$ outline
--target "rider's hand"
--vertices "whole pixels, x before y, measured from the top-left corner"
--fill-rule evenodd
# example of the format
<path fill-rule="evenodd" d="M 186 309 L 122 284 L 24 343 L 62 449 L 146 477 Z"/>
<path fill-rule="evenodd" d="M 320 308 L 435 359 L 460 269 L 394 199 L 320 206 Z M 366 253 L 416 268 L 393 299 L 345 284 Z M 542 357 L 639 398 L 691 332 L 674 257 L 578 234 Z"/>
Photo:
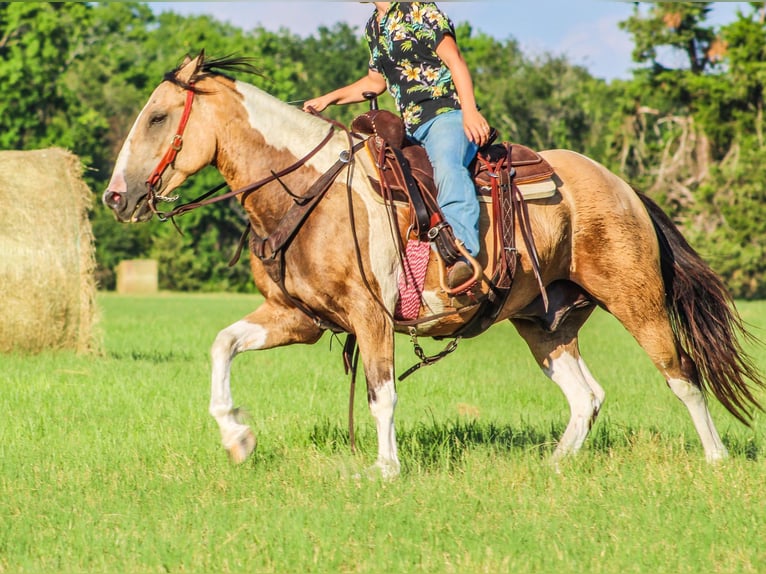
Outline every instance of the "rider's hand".
<path fill-rule="evenodd" d="M 303 104 L 303 111 L 308 112 L 314 111 L 318 113 L 321 112 L 331 103 L 327 95 L 307 100 Z"/>
<path fill-rule="evenodd" d="M 475 108 L 463 109 L 463 126 L 467 137 L 481 147 L 489 142 L 490 128 L 488 123 L 481 113 Z"/>

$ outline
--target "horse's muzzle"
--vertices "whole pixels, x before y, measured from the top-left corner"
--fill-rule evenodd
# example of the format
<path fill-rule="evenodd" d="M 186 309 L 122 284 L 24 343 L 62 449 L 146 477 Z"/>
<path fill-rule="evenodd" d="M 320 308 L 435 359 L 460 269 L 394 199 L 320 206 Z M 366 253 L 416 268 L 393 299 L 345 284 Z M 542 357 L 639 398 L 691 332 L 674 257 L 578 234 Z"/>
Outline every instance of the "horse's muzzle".
<path fill-rule="evenodd" d="M 145 221 L 152 218 L 152 213 L 144 200 L 145 196 L 133 202 L 126 193 L 107 189 L 103 195 L 102 200 L 105 206 L 111 209 L 118 220 L 122 222 L 131 222 Z"/>

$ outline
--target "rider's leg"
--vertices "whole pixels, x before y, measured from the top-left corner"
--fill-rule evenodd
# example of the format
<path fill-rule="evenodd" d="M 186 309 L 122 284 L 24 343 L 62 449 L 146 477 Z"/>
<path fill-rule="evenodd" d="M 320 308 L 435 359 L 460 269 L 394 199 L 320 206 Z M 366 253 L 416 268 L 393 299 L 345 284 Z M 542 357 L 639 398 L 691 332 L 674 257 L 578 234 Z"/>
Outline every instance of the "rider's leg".
<path fill-rule="evenodd" d="M 447 221 L 451 226 L 457 239 L 461 240 L 469 253 L 476 258 L 479 252 L 479 204 L 473 182 L 467 168 L 477 153 L 477 145 L 468 139 L 463 128 L 462 113 L 459 109 L 439 115 L 422 125 L 412 134 L 414 139 L 424 146 L 433 165 L 439 205 Z"/>

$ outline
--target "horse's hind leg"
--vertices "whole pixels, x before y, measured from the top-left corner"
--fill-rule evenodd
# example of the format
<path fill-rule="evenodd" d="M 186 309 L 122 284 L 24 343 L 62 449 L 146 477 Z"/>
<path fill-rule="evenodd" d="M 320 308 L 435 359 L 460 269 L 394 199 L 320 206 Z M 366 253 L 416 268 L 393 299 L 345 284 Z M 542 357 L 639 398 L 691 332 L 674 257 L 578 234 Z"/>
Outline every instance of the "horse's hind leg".
<path fill-rule="evenodd" d="M 634 337 L 664 377 L 669 387 L 676 396 L 687 408 L 704 449 L 707 460 L 711 462 L 725 458 L 728 454 L 712 420 L 704 394 L 696 382 L 695 366 L 685 353 L 680 351 L 664 306 L 657 301 L 654 306 L 654 312 L 647 311 L 647 301 L 643 306 L 634 300 L 632 305 L 623 305 L 613 302 L 608 309 L 625 327 Z"/>
<path fill-rule="evenodd" d="M 553 454 L 553 459 L 557 460 L 566 455 L 576 453 L 582 446 L 590 430 L 596 419 L 605 396 L 604 391 L 589 371 L 580 355 L 577 336 L 579 329 L 593 309 L 585 309 L 573 313 L 553 332 L 548 331 L 535 321 L 523 319 L 512 319 L 512 323 L 527 343 L 533 355 L 545 374 L 559 386 L 568 401 L 570 409 L 570 420 Z"/>
<path fill-rule="evenodd" d="M 250 428 L 241 422 L 233 405 L 230 382 L 231 363 L 237 354 L 250 350 L 261 350 L 296 343 L 312 343 L 318 340 L 323 332 L 307 316 L 297 309 L 284 307 L 267 301 L 256 311 L 219 332 L 211 349 L 212 371 L 211 397 L 209 411 L 219 425 L 223 445 L 229 453 L 232 460 L 237 463 L 243 462 L 255 449 L 255 438 Z"/>
<path fill-rule="evenodd" d="M 705 398 L 700 388 L 686 379 L 678 378 L 667 378 L 667 384 L 677 397 L 685 404 L 700 438 L 708 461 L 713 462 L 728 457 L 728 452 L 719 435 L 711 417 Z"/>

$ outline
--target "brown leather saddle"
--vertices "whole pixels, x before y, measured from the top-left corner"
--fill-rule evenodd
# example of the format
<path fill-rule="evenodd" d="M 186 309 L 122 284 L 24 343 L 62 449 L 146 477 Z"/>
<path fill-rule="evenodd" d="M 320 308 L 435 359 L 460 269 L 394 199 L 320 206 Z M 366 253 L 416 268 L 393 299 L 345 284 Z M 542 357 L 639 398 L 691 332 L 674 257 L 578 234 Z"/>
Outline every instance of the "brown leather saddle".
<path fill-rule="evenodd" d="M 554 171 L 548 162 L 535 151 L 523 145 L 510 143 L 492 144 L 497 135 L 494 129 L 490 143 L 481 148 L 469 168 L 473 175 L 475 188 L 480 199 L 491 203 L 490 218 L 494 243 L 494 258 L 486 270 L 490 275 L 487 298 L 492 309 L 480 314 L 485 318 L 481 328 L 465 326 L 468 331 L 482 332 L 499 312 L 507 296 L 517 264 L 516 234 L 517 226 L 524 241 L 545 302 L 547 301 L 537 263 L 537 256 L 526 210 L 523 188 L 531 188 L 538 198 L 555 194 L 556 186 L 552 179 Z M 444 266 L 451 266 L 464 252 L 457 247 L 453 233 L 439 209 L 432 167 L 425 149 L 406 138 L 404 125 L 400 117 L 386 110 L 373 109 L 357 117 L 351 124 L 352 131 L 367 136 L 366 147 L 377 168 L 377 178 L 369 174 L 370 184 L 380 195 L 384 202 L 408 204 L 410 209 L 409 235 L 404 241 L 414 238 L 431 242 L 436 246 Z"/>
<path fill-rule="evenodd" d="M 375 136 L 368 140 L 368 147 L 375 155 L 379 154 L 386 144 L 401 151 L 408 164 L 413 176 L 429 199 L 435 202 L 436 192 L 433 176 L 433 169 L 424 148 L 414 143 L 406 137 L 403 123 L 400 117 L 386 110 L 371 110 L 353 119 L 351 126 L 352 131 L 367 136 Z M 497 137 L 497 131 L 493 129 L 490 138 L 490 143 L 481 148 L 476 158 L 468 168 L 473 175 L 477 193 L 481 196 L 489 196 L 493 174 L 492 169 L 513 168 L 515 172 L 514 179 L 517 185 L 522 186 L 548 180 L 553 174 L 553 169 L 547 161 L 535 151 L 521 144 L 498 144 L 492 143 Z M 407 202 L 407 188 L 396 162 L 396 154 L 386 154 L 383 165 L 379 165 L 381 176 L 395 193 L 394 199 Z M 377 192 L 381 192 L 381 180 L 371 180 Z M 508 154 L 507 145 L 511 146 L 510 165 L 507 164 Z"/>
<path fill-rule="evenodd" d="M 394 201 L 409 202 L 408 187 L 401 165 L 401 158 L 393 150 L 400 150 L 409 167 L 409 171 L 417 183 L 428 205 L 438 209 L 436 198 L 437 192 L 433 177 L 433 169 L 424 148 L 411 142 L 406 136 L 403 122 L 397 115 L 385 110 L 371 110 L 354 119 L 351 125 L 352 131 L 369 136 L 367 147 L 373 156 L 381 160 L 376 162 L 379 172 L 379 179 L 370 178 L 373 188 L 383 196 L 384 191 L 381 181 L 392 191 Z M 492 184 L 497 172 L 504 169 L 513 170 L 514 183 L 521 188 L 550 180 L 554 173 L 550 164 L 535 151 L 518 143 L 494 144 L 498 133 L 493 128 L 489 143 L 479 150 L 476 158 L 469 167 L 474 179 L 477 195 L 488 198 L 491 193 Z M 394 149 L 385 150 L 387 146 Z"/>

